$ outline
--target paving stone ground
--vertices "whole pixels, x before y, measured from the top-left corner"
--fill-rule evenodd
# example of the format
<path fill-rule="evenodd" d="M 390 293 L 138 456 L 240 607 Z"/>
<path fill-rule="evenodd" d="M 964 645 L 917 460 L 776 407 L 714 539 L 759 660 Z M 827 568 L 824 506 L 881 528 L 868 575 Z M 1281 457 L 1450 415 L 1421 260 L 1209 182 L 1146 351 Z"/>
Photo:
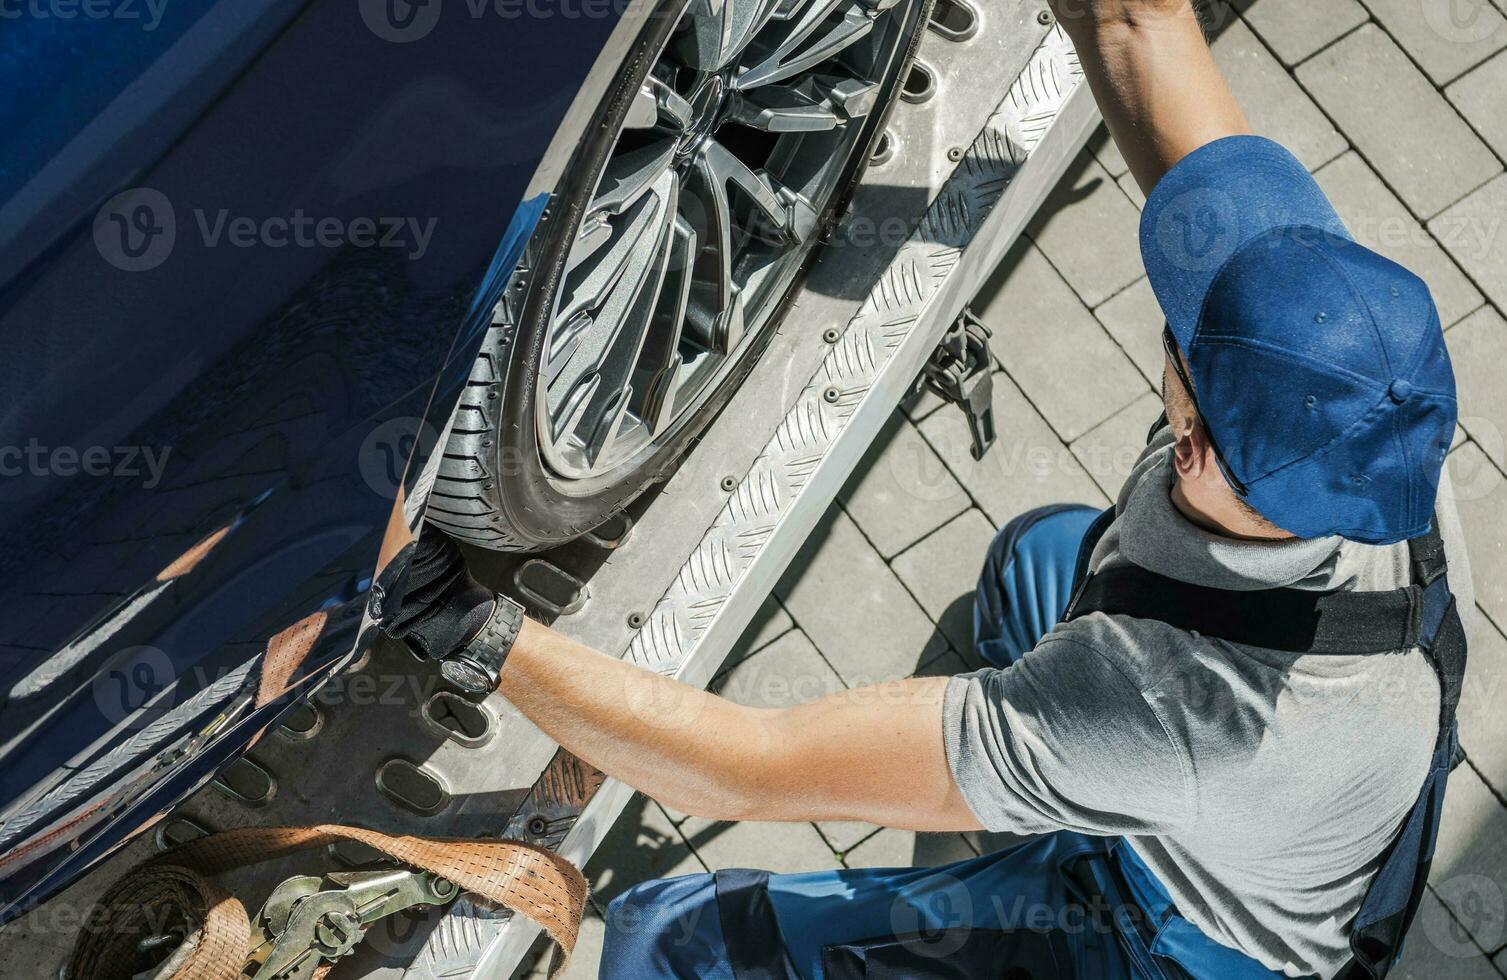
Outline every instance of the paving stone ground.
<path fill-rule="evenodd" d="M 1462 425 L 1450 461 L 1480 607 L 1472 624 L 1472 661 L 1461 711 L 1467 762 L 1452 779 L 1431 889 L 1400 972 L 1407 980 L 1496 980 L 1507 975 L 1507 535 L 1507 181 L 1507 0 L 1238 0 L 1219 17 L 1215 51 L 1258 131 L 1288 144 L 1317 177 L 1359 240 L 1415 270 L 1434 290 L 1460 381 Z M 1158 409 L 1161 316 L 1139 263 L 1135 229 L 1143 199 L 1120 156 L 1101 132 L 972 306 L 995 331 L 997 446 L 982 462 L 972 461 L 961 415 L 930 397 L 902 406 L 718 677 L 716 689 L 746 703 L 775 705 L 894 677 L 959 673 L 973 668 L 969 596 L 990 535 L 1012 516 L 1041 504 L 1066 500 L 1105 506 L 1117 491 Z M 915 834 L 857 824 L 733 825 L 686 817 L 639 798 L 587 869 L 597 902 L 567 977 L 595 977 L 605 905 L 628 886 L 648 878 L 740 866 L 785 870 L 946 863 L 1000 845 L 987 835 Z"/>

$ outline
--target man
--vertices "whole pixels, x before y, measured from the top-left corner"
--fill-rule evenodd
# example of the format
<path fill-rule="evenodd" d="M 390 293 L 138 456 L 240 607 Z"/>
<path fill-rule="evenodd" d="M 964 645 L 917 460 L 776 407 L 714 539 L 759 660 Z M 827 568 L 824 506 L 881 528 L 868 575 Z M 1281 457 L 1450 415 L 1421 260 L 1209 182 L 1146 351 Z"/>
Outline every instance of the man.
<path fill-rule="evenodd" d="M 1353 243 L 1311 179 L 1284 149 L 1255 136 L 1212 59 L 1189 0 L 1054 0 L 1114 137 L 1143 189 L 1142 256 L 1168 321 L 1163 423 L 1120 493 L 1107 527 L 1084 507 L 1049 508 L 1015 520 L 996 541 L 979 586 L 977 650 L 996 667 L 963 677 L 914 679 L 777 711 L 745 708 L 584 648 L 536 623 L 525 623 L 500 672 L 500 691 L 569 751 L 675 810 L 720 820 L 855 820 L 920 831 L 999 831 L 1043 837 L 946 869 L 700 876 L 640 884 L 612 906 L 602 977 L 839 975 L 906 976 L 1251 977 L 1337 975 L 1367 946 L 1350 942 L 1377 871 L 1410 818 L 1442 745 L 1440 680 L 1418 644 L 1374 656 L 1240 642 L 1147 616 L 1093 612 L 1059 625 L 1073 590 L 1080 543 L 1090 536 L 1089 570 L 1101 584 L 1127 569 L 1236 596 L 1278 589 L 1287 601 L 1349 594 L 1402 595 L 1416 571 L 1409 541 L 1428 533 L 1456 414 L 1453 378 L 1428 289 L 1409 273 Z M 1460 609 L 1471 608 L 1463 546 L 1446 487 L 1437 510 Z"/>

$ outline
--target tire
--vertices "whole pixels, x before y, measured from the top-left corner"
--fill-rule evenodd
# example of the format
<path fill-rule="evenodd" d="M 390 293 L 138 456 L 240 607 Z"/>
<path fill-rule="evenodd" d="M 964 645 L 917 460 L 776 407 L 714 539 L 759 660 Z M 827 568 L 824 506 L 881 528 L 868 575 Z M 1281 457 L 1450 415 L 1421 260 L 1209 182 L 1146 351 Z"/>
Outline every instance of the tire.
<path fill-rule="evenodd" d="M 498 309 L 458 405 L 427 511 L 429 521 L 459 540 L 496 551 L 538 551 L 565 543 L 601 525 L 655 482 L 666 478 L 742 383 L 772 337 L 818 247 L 863 173 L 918 46 L 931 0 L 902 0 L 894 5 L 895 25 L 888 27 L 887 68 L 831 192 L 815 214 L 814 232 L 788 252 L 790 271 L 767 289 L 763 315 L 737 351 L 725 355 L 726 365 L 666 435 L 608 473 L 565 476 L 551 461 L 539 435 L 548 406 L 540 384 L 546 344 L 573 243 L 632 107 L 693 0 L 667 0 L 645 23 L 619 73 L 619 80 L 597 112 L 551 200 Z"/>

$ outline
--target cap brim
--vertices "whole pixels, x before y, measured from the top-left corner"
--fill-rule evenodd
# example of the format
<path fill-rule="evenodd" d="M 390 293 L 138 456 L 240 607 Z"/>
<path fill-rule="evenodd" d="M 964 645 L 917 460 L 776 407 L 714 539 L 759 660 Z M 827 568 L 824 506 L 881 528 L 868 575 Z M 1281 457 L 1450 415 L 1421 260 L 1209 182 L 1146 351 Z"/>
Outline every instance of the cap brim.
<path fill-rule="evenodd" d="M 1180 345 L 1187 350 L 1200 319 L 1204 301 L 1221 270 L 1235 253 L 1258 237 L 1283 228 L 1308 229 L 1350 240 L 1350 235 L 1326 197 L 1301 163 L 1279 144 L 1258 136 L 1233 136 L 1214 141 L 1189 154 L 1164 175 L 1148 197 L 1141 219 L 1140 240 L 1143 262 L 1156 297 Z"/>

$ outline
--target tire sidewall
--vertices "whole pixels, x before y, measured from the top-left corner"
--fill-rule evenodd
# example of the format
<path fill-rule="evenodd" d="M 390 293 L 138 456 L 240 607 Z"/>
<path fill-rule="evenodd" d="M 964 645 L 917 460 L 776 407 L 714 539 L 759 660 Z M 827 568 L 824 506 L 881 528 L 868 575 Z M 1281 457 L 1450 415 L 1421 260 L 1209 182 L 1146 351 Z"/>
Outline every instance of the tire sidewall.
<path fill-rule="evenodd" d="M 841 213 L 867 165 L 872 148 L 898 98 L 896 94 L 917 48 L 931 0 L 918 0 L 911 8 L 898 67 L 886 79 L 877 104 L 883 109 L 867 118 L 838 190 L 819 218 L 819 231 L 797 271 L 743 355 L 699 407 L 697 417 L 689 420 L 630 475 L 598 488 L 571 487 L 549 472 L 539 447 L 536 400 L 545 340 L 569 249 L 630 105 L 691 0 L 669 0 L 649 15 L 603 105 L 595 115 L 540 220 L 528 263 L 533 274 L 510 285 L 526 293 L 516 323 L 497 352 L 499 364 L 507 363 L 498 400 L 496 443 L 490 456 L 497 475 L 495 503 L 509 529 L 524 544 L 537 550 L 564 543 L 594 528 L 628 504 L 654 482 L 668 478 L 678 461 L 733 396 L 769 345 L 836 216 Z"/>

